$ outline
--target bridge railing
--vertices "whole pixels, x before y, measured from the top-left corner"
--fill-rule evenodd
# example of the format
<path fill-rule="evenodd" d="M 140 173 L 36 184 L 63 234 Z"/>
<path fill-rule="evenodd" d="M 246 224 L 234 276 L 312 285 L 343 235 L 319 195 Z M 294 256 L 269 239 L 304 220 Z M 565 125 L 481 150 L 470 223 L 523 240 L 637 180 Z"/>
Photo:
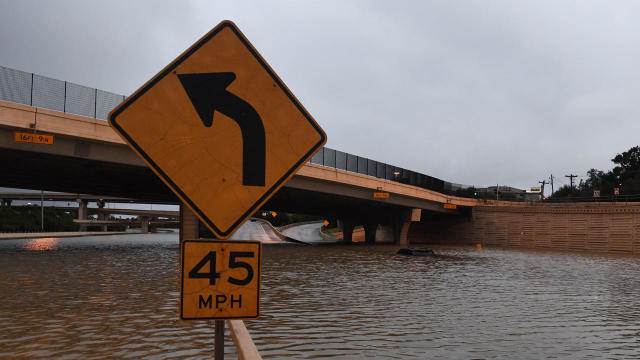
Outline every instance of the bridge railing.
<path fill-rule="evenodd" d="M 106 120 L 109 112 L 124 100 L 124 96 L 77 84 L 22 71 L 0 66 L 0 100 L 1 100 L 43 108 L 99 119 Z"/>
<path fill-rule="evenodd" d="M 309 162 L 312 163 L 361 174 L 420 187 L 431 190 L 450 195 L 462 195 L 461 190 L 467 189 L 473 187 L 465 185 L 448 182 L 431 176 L 381 162 L 326 147 L 324 147 L 313 156 Z"/>

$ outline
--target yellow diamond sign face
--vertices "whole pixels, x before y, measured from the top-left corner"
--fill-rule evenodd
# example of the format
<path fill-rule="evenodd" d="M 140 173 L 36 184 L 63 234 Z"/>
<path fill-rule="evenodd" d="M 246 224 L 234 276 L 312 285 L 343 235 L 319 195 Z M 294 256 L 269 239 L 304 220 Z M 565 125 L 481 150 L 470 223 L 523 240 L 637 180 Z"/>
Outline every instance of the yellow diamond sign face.
<path fill-rule="evenodd" d="M 180 312 L 181 318 L 185 320 L 208 319 L 254 319 L 259 317 L 261 261 L 261 243 L 257 241 L 199 240 L 186 240 L 182 242 L 181 297 L 181 307 Z"/>
<path fill-rule="evenodd" d="M 326 135 L 266 62 L 232 22 L 223 21 L 138 90 L 109 114 L 109 123 L 178 197 L 191 208 L 218 238 L 226 238 L 277 191 L 326 141 Z"/>

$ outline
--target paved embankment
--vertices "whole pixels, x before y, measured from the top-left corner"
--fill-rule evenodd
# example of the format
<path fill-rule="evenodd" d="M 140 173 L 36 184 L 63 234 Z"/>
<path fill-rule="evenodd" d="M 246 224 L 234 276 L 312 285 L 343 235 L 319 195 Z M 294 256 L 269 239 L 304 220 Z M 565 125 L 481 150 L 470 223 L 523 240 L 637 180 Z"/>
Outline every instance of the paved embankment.
<path fill-rule="evenodd" d="M 284 235 L 290 238 L 307 243 L 313 244 L 334 243 L 339 242 L 338 238 L 324 237 L 321 234 L 322 222 L 304 222 L 306 223 L 292 224 L 279 228 L 280 232 Z"/>
<path fill-rule="evenodd" d="M 233 240 L 257 240 L 265 244 L 290 244 L 290 242 L 286 241 L 283 236 L 276 231 L 270 224 L 263 220 L 257 219 L 251 219 L 245 223 L 229 238 Z"/>

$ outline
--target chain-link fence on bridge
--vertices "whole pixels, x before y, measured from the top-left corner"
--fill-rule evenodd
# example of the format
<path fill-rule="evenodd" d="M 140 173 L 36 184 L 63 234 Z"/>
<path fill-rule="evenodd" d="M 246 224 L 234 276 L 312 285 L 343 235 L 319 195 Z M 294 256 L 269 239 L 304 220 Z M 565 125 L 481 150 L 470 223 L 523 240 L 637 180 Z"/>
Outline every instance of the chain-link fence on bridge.
<path fill-rule="evenodd" d="M 109 112 L 124 100 L 124 96 L 72 83 L 18 70 L 0 66 L 0 100 L 38 107 L 99 119 L 106 120 Z"/>

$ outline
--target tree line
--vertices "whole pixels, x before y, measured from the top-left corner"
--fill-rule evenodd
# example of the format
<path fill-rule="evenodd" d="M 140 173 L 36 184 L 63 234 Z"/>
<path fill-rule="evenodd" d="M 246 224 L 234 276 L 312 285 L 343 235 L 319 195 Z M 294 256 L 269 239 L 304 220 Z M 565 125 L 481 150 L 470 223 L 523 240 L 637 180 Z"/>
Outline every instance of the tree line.
<path fill-rule="evenodd" d="M 595 190 L 599 190 L 601 197 L 614 196 L 614 188 L 619 188 L 619 195 L 633 195 L 640 194 L 640 147 L 636 146 L 617 155 L 611 160 L 615 165 L 611 170 L 607 172 L 593 168 L 587 171 L 585 178 L 580 180 L 572 189 L 570 185 L 564 185 L 554 192 L 549 198 L 554 199 L 573 197 L 593 197 Z"/>
<path fill-rule="evenodd" d="M 28 232 L 41 231 L 41 208 L 38 206 L 0 206 L 0 232 Z M 78 231 L 79 225 L 73 222 L 74 217 L 72 213 L 59 209 L 48 207 L 44 207 L 44 231 L 52 232 L 55 231 Z"/>

